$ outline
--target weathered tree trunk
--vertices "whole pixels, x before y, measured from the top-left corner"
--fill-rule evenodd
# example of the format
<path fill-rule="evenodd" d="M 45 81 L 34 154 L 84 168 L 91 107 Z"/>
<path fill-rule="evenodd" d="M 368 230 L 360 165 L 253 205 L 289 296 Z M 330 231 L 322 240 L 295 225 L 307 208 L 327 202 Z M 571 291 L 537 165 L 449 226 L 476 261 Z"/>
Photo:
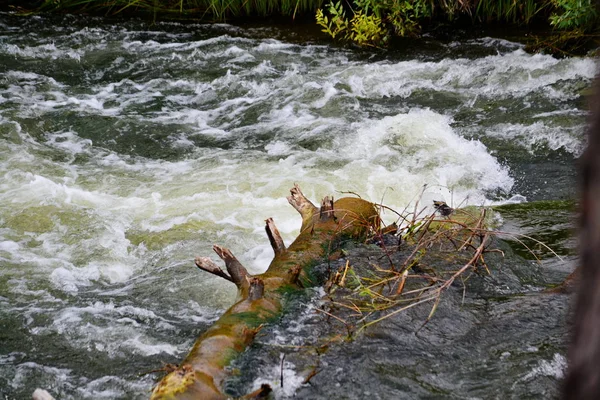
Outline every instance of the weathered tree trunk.
<path fill-rule="evenodd" d="M 238 291 L 238 299 L 197 341 L 188 355 L 178 368 L 165 376 L 153 390 L 151 399 L 225 399 L 230 397 L 223 393 L 221 386 L 227 375 L 225 367 L 249 345 L 262 326 L 281 314 L 283 293 L 304 287 L 318 285 L 311 270 L 315 262 L 333 254 L 340 240 L 346 237 L 360 238 L 366 234 L 370 228 L 378 226 L 380 222 L 376 208 L 372 203 L 356 198 L 343 198 L 336 201 L 327 197 L 323 201 L 320 209 L 314 206 L 302 193 L 296 184 L 287 200 L 302 215 L 302 227 L 299 235 L 290 247 L 286 248 L 272 219 L 266 220 L 266 232 L 276 255 L 265 273 L 252 277 L 229 250 L 215 245 L 213 249 L 226 264 L 227 274 L 209 259 L 200 257 L 196 258 L 196 265 L 201 269 L 222 277 L 236 284 Z M 271 391 L 266 385 L 260 390 L 245 398 L 259 398 Z"/>
<path fill-rule="evenodd" d="M 575 323 L 569 353 L 569 363 L 564 388 L 564 399 L 600 399 L 600 241 L 600 78 L 595 78 L 596 91 L 592 105 L 592 113 L 593 117 L 588 132 L 588 145 L 581 161 L 582 188 L 581 199 L 580 250 L 581 264 L 578 282 L 578 295 L 575 313 Z"/>

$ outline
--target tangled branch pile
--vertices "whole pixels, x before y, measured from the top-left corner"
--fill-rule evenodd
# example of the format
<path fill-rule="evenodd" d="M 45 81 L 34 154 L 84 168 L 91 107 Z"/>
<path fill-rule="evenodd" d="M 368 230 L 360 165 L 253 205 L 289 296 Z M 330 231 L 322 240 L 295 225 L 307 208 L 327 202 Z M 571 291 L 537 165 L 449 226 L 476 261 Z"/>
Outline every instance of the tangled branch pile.
<path fill-rule="evenodd" d="M 431 311 L 422 324 L 421 328 L 432 318 L 444 293 L 455 283 L 462 285 L 463 300 L 466 292 L 466 282 L 473 276 L 491 273 L 485 258 L 491 253 L 505 254 L 495 246 L 496 238 L 509 236 L 527 248 L 523 239 L 530 240 L 552 252 L 546 245 L 530 237 L 493 230 L 494 218 L 492 209 L 472 207 L 454 210 L 443 203 L 437 203 L 437 211 L 419 218 L 417 211 L 404 215 L 398 214 L 401 222 L 399 230 L 395 225 L 377 231 L 371 241 L 383 248 L 383 255 L 371 262 L 369 266 L 354 264 L 349 260 L 332 274 L 326 285 L 328 301 L 321 311 L 345 325 L 349 338 L 370 326 L 413 307 L 426 303 L 431 303 Z"/>

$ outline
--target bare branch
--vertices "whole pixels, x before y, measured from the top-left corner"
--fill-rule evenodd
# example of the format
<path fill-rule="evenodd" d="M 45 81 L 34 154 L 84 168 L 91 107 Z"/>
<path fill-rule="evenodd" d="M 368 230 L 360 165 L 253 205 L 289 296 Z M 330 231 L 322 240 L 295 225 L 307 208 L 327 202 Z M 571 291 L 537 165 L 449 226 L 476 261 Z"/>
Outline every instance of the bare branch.
<path fill-rule="evenodd" d="M 225 262 L 226 266 L 228 272 L 231 277 L 233 283 L 239 288 L 248 284 L 246 279 L 249 275 L 246 269 L 237 259 L 231 252 L 229 249 L 217 245 L 213 245 L 213 249 L 221 259 Z"/>
<path fill-rule="evenodd" d="M 291 195 L 287 197 L 288 202 L 301 214 L 303 218 L 317 211 L 317 207 L 305 197 L 297 184 L 290 190 Z"/>
<path fill-rule="evenodd" d="M 224 271 L 213 262 L 210 258 L 206 257 L 195 257 L 195 263 L 198 268 L 202 270 L 223 278 L 231 282 L 234 282 L 232 278 Z"/>

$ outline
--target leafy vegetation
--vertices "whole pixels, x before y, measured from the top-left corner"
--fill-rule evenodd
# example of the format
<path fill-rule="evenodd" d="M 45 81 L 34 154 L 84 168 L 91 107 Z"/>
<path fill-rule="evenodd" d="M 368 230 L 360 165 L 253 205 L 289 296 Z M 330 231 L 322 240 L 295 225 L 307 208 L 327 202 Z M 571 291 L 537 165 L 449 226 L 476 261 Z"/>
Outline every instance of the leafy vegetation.
<path fill-rule="evenodd" d="M 598 19 L 597 11 L 591 0 L 553 0 L 553 4 L 557 10 L 557 13 L 552 14 L 550 17 L 550 21 L 552 25 L 560 29 L 578 29 L 589 30 L 593 28 Z"/>
<path fill-rule="evenodd" d="M 434 19 L 451 21 L 468 18 L 473 22 L 505 22 L 524 25 L 529 24 L 535 20 L 544 20 L 557 29 L 584 34 L 597 28 L 598 14 L 591 0 L 414 0 L 356 0 L 351 4 L 344 0 L 338 0 L 327 5 L 325 13 L 322 9 L 317 10 L 316 19 L 323 31 L 336 39 L 349 40 L 359 45 L 382 45 L 392 33 L 401 36 L 415 36 L 421 31 L 422 25 Z M 352 34 L 358 30 L 371 33 L 371 36 Z M 346 18 L 346 11 L 352 14 L 351 18 Z"/>
<path fill-rule="evenodd" d="M 59 11 L 113 15 L 118 14 L 149 14 L 155 18 L 198 18 L 209 21 L 222 21 L 250 17 L 316 15 L 316 23 L 333 39 L 352 43 L 362 46 L 383 47 L 393 35 L 408 37 L 419 35 L 424 26 L 433 22 L 493 23 L 498 22 L 522 25 L 540 22 L 556 29 L 558 41 L 547 47 L 560 47 L 560 43 L 572 43 L 598 30 L 599 15 L 592 0 L 331 0 L 326 4 L 321 0 L 87 0 L 43 0 L 38 11 Z M 534 48 L 543 47 L 543 42 Z"/>
<path fill-rule="evenodd" d="M 327 33 L 333 38 L 340 38 L 350 40 L 362 46 L 371 46 L 380 44 L 387 35 L 382 25 L 382 19 L 374 12 L 368 15 L 368 5 L 365 10 L 361 9 L 357 10 L 351 19 L 346 18 L 345 11 L 340 2 L 334 4 L 330 4 L 328 12 L 330 16 L 325 15 L 320 8 L 317 12 L 316 16 L 318 24 L 323 27 L 323 32 Z"/>
<path fill-rule="evenodd" d="M 382 46 L 387 40 L 390 33 L 389 25 L 399 36 L 407 36 L 416 35 L 420 29 L 420 20 L 431 17 L 433 3 L 422 0 L 385 0 L 381 1 L 363 0 L 354 0 L 354 7 L 347 6 L 352 16 L 349 20 L 346 16 L 346 12 L 341 0 L 335 3 L 329 3 L 327 10 L 329 17 L 321 9 L 317 10 L 316 18 L 317 24 L 323 27 L 322 31 L 337 39 L 349 40 L 361 46 Z"/>

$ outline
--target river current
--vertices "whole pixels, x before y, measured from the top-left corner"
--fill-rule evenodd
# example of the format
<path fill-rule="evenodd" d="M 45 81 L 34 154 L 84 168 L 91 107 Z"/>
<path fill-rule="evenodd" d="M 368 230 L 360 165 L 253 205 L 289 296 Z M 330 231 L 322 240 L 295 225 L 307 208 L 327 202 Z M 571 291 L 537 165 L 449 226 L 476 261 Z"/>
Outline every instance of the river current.
<path fill-rule="evenodd" d="M 232 285 L 196 270 L 192 261 L 195 255 L 210 255 L 213 242 L 230 248 L 253 273 L 263 271 L 273 255 L 263 230 L 264 220 L 272 216 L 288 244 L 298 233 L 300 219 L 284 199 L 290 187 L 299 182 L 307 196 L 317 202 L 323 195 L 351 192 L 400 210 L 412 202 L 427 184 L 422 201 L 443 200 L 452 205 L 510 205 L 503 216 L 507 228 L 529 234 L 541 233 L 568 262 L 563 263 L 544 252 L 539 280 L 527 284 L 538 289 L 569 274 L 574 261 L 570 201 L 576 197 L 576 160 L 585 145 L 584 132 L 587 115 L 584 94 L 597 70 L 592 57 L 557 58 L 544 54 L 529 55 L 518 42 L 490 37 L 441 42 L 425 38 L 405 52 L 367 53 L 289 34 L 285 29 L 105 20 L 65 16 L 55 19 L 0 14 L 0 394 L 7 399 L 28 398 L 36 387 L 44 387 L 60 399 L 146 398 L 157 376 L 145 373 L 182 359 L 197 336 L 235 299 Z M 558 381 L 564 367 L 564 348 L 534 358 L 538 347 L 531 345 L 532 362 L 510 379 L 531 381 L 536 375 Z M 352 387 L 337 393 L 343 398 L 354 398 Z M 281 399 L 293 395 L 295 389 L 277 393 Z"/>

